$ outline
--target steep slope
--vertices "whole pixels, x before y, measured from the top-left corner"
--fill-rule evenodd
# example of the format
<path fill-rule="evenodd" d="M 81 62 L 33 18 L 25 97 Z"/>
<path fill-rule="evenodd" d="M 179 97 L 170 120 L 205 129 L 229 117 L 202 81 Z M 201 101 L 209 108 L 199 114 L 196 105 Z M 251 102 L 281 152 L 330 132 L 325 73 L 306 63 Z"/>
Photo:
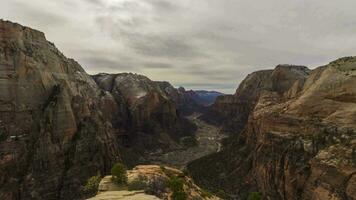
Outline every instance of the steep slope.
<path fill-rule="evenodd" d="M 346 57 L 309 72 L 305 68 L 295 67 L 278 67 L 272 71 L 268 71 L 268 76 L 261 81 L 256 81 L 258 90 L 250 89 L 252 96 L 249 112 L 239 112 L 239 114 L 248 114 L 248 119 L 246 124 L 238 120 L 232 123 L 242 123 L 242 128 L 234 130 L 244 130 L 239 134 L 234 134 L 220 152 L 191 163 L 188 168 L 196 182 L 212 190 L 223 189 L 230 198 L 245 198 L 249 192 L 256 191 L 260 192 L 264 198 L 269 199 L 355 199 L 356 185 L 355 181 L 356 167 L 356 86 L 356 57 Z M 239 102 L 246 100 L 242 94 L 247 81 L 253 76 L 249 75 L 241 84 L 233 100 Z M 233 104 L 232 109 L 240 110 L 241 104 Z M 225 110 L 231 109 L 228 105 Z"/>
<path fill-rule="evenodd" d="M 11 22 L 0 20 L 0 27 L 0 164 L 0 199 L 73 199 L 78 197 L 80 186 L 87 178 L 98 173 L 105 174 L 110 168 L 113 163 L 120 159 L 116 140 L 110 122 L 113 117 L 107 110 L 116 110 L 117 106 L 111 95 L 101 91 L 75 60 L 68 59 L 56 49 L 54 45 L 46 40 L 43 33 Z"/>
<path fill-rule="evenodd" d="M 175 88 L 168 82 L 164 81 L 156 81 L 159 85 L 163 91 L 165 91 L 170 98 L 173 99 L 176 104 L 179 111 L 180 112 L 184 115 L 190 115 L 196 112 L 202 113 L 206 112 L 208 106 L 212 104 L 218 96 L 224 95 L 221 93 L 213 91 L 197 90 L 198 91 L 191 90 L 187 90 L 183 87 Z"/>
<path fill-rule="evenodd" d="M 195 112 L 204 112 L 204 106 L 198 103 L 200 103 L 201 102 L 197 101 L 199 99 L 198 95 L 191 90 L 187 91 L 183 87 L 175 88 L 168 82 L 164 81 L 157 81 L 158 84 L 163 91 L 174 101 L 177 106 L 178 111 L 183 115 L 185 116 L 189 116 Z"/>
<path fill-rule="evenodd" d="M 160 84 L 144 76 L 130 73 L 123 73 L 119 74 L 102 74 L 94 75 L 93 78 L 102 89 L 112 94 L 119 105 L 124 105 L 119 113 L 120 122 L 126 123 L 118 126 L 124 127 L 127 133 L 125 137 L 126 144 L 124 151 L 128 151 L 132 148 L 129 158 L 130 160 L 125 159 L 130 166 L 140 164 L 147 162 L 147 153 L 151 153 L 157 151 L 163 151 L 178 147 L 180 138 L 186 136 L 191 136 L 196 129 L 196 126 L 181 115 L 174 100 L 167 90 L 163 90 Z M 132 153 L 139 154 L 132 157 Z"/>
<path fill-rule="evenodd" d="M 297 84 L 303 84 L 310 70 L 303 66 L 279 65 L 273 70 L 264 70 L 255 72 L 248 75 L 240 84 L 234 95 L 224 95 L 217 97 L 215 103 L 211 106 L 206 114 L 200 118 L 202 119 L 215 124 L 221 124 L 226 131 L 238 132 L 243 129 L 248 119 L 249 115 L 255 107 L 262 91 L 274 91 L 280 94 L 287 92 L 289 88 L 294 87 L 294 89 L 290 91 L 296 93 L 300 86 Z M 295 86 L 291 85 L 295 83 Z"/>

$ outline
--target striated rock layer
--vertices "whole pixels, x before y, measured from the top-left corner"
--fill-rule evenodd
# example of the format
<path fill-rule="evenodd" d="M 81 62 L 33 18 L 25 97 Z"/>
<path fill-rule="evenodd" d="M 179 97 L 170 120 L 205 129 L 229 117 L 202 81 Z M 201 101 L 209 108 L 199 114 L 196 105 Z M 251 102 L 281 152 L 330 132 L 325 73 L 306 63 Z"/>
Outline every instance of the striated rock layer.
<path fill-rule="evenodd" d="M 356 86 L 356 57 L 346 57 L 310 71 L 304 67 L 296 66 L 278 66 L 273 70 L 256 72 L 250 75 L 242 82 L 234 96 L 222 97 L 225 103 L 218 102 L 214 105 L 218 112 L 231 117 L 225 125 L 239 134 L 234 134 L 220 152 L 193 162 L 188 166 L 188 170 L 196 182 L 216 192 L 224 191 L 226 198 L 245 199 L 249 192 L 259 191 L 265 199 L 311 200 L 330 199 L 337 200 L 356 199 Z"/>
<path fill-rule="evenodd" d="M 113 95 L 118 105 L 120 105 L 119 113 L 115 114 L 117 122 L 114 125 L 125 129 L 126 134 L 124 137 L 124 148 L 122 148 L 124 161 L 130 166 L 150 162 L 147 154 L 154 152 L 160 152 L 172 149 L 179 148 L 179 139 L 186 136 L 192 136 L 197 127 L 182 115 L 179 106 L 168 89 L 162 86 L 161 82 L 155 82 L 144 76 L 130 73 L 110 74 L 102 74 L 92 76 L 99 86 L 99 87 Z M 170 88 L 176 91 L 168 82 L 164 82 Z"/>
<path fill-rule="evenodd" d="M 116 137 L 114 136 L 111 121 L 114 117 L 108 111 L 114 111 L 119 109 L 114 99 L 111 95 L 100 90 L 92 79 L 81 67 L 78 63 L 60 53 L 54 45 L 46 40 L 44 34 L 38 31 L 6 21 L 0 21 L 0 199 L 76 199 L 80 193 L 80 185 L 89 177 L 96 174 L 106 174 L 114 162 L 120 160 Z"/>
<path fill-rule="evenodd" d="M 160 85 L 146 77 L 141 75 L 129 73 L 122 73 L 120 74 L 100 74 L 93 76 L 93 77 L 100 87 L 106 91 L 110 92 L 115 98 L 118 103 L 124 105 L 128 108 L 126 124 L 136 129 L 143 130 L 158 128 L 167 130 L 175 128 L 172 132 L 177 132 L 171 135 L 179 138 L 179 134 L 185 132 L 182 128 L 189 123 L 183 119 L 178 112 L 177 107 L 174 101 L 166 91 L 161 89 Z"/>
<path fill-rule="evenodd" d="M 195 112 L 204 112 L 205 109 L 199 98 L 199 97 L 195 92 L 191 90 L 187 91 L 184 87 L 174 88 L 169 82 L 164 81 L 158 82 L 157 83 L 163 91 L 165 91 L 168 96 L 174 101 L 177 107 L 177 108 L 181 114 L 186 116 L 191 115 Z"/>
<path fill-rule="evenodd" d="M 282 94 L 292 87 L 292 84 L 296 83 L 295 87 L 289 92 L 294 93 L 298 92 L 301 83 L 303 84 L 310 71 L 307 67 L 301 66 L 279 65 L 273 70 L 264 70 L 255 72 L 248 75 L 240 84 L 234 95 L 223 95 L 218 97 L 207 113 L 200 118 L 212 123 L 221 124 L 226 131 L 241 131 L 244 127 L 248 119 L 250 113 L 252 112 L 258 101 L 262 92 L 267 90 L 276 92 Z"/>

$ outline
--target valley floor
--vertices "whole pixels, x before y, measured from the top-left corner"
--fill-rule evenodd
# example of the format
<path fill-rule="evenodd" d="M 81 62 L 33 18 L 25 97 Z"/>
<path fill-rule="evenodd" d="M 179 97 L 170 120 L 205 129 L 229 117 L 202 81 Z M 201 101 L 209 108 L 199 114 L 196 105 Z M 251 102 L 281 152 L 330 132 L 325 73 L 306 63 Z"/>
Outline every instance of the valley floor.
<path fill-rule="evenodd" d="M 150 159 L 152 163 L 158 164 L 175 167 L 181 169 L 185 167 L 189 162 L 210 154 L 216 152 L 220 151 L 221 147 L 221 142 L 224 137 L 227 137 L 223 133 L 219 127 L 209 124 L 199 119 L 200 113 L 195 113 L 187 118 L 195 123 L 198 128 L 195 134 L 198 143 L 196 146 L 188 148 L 182 148 L 171 151 L 163 154 L 161 153 L 152 153 Z"/>

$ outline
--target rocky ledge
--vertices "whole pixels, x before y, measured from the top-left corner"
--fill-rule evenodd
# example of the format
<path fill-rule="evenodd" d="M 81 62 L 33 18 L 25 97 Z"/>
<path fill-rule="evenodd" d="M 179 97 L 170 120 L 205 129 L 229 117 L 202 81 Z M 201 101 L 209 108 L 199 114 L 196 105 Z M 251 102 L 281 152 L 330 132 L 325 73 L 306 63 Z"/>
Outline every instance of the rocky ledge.
<path fill-rule="evenodd" d="M 172 188 L 171 180 L 175 180 L 174 184 L 177 185 L 182 184 L 182 192 L 187 200 L 199 199 L 202 200 L 218 200 L 221 199 L 203 190 L 193 183 L 194 182 L 181 171 L 173 168 L 154 165 L 139 165 L 132 169 L 127 171 L 128 181 L 127 186 L 119 186 L 112 182 L 111 176 L 107 176 L 102 179 L 99 185 L 98 192 L 96 196 L 87 200 L 107 200 L 118 199 L 127 200 L 131 199 L 140 200 L 148 200 L 165 199 L 169 200 L 174 199 L 175 187 Z"/>

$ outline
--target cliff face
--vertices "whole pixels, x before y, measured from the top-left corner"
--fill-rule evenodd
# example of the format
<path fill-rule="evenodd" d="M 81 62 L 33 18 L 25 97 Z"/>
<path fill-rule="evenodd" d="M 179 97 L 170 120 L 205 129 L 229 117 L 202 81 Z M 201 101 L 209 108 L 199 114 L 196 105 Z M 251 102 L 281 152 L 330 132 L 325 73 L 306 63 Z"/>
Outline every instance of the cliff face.
<path fill-rule="evenodd" d="M 99 87 L 111 93 L 115 98 L 119 105 L 126 105 L 127 109 L 126 113 L 126 120 L 131 129 L 149 132 L 168 131 L 172 137 L 176 139 L 189 134 L 194 130 L 194 126 L 182 117 L 173 97 L 156 82 L 144 76 L 130 73 L 123 73 L 121 74 L 100 74 L 93 76 Z M 125 113 L 124 109 L 120 112 L 125 114 Z"/>
<path fill-rule="evenodd" d="M 301 83 L 302 85 L 309 73 L 309 69 L 303 66 L 278 65 L 274 70 L 267 70 L 259 71 L 249 74 L 240 84 L 234 95 L 224 95 L 217 97 L 215 103 L 211 106 L 206 114 L 201 117 L 202 119 L 215 124 L 222 124 L 222 126 L 226 131 L 233 132 L 239 132 L 244 128 L 250 114 L 256 105 L 263 91 L 274 91 L 282 95 L 284 93 L 289 91 L 289 88 L 293 87 L 288 96 L 289 97 L 297 93 Z"/>
<path fill-rule="evenodd" d="M 99 173 L 104 174 L 109 170 L 113 163 L 120 159 L 118 152 L 117 141 L 111 125 L 112 116 L 108 110 L 116 111 L 118 107 L 111 95 L 100 90 L 95 83 L 74 60 L 68 59 L 58 51 L 54 45 L 46 40 L 43 33 L 10 22 L 0 21 L 0 160 L 0 199 L 75 199 L 79 193 L 80 185 L 89 177 Z"/>
<path fill-rule="evenodd" d="M 188 168 L 196 182 L 216 191 L 216 188 L 221 188 L 231 197 L 235 196 L 244 199 L 250 191 L 259 191 L 267 199 L 355 199 L 356 150 L 356 86 L 356 57 L 338 59 L 328 65 L 310 71 L 303 67 L 279 66 L 274 70 L 254 73 L 246 78 L 241 84 L 234 97 L 228 97 L 237 103 L 231 107 L 226 106 L 222 112 L 232 112 L 225 110 L 233 109 L 240 111 L 243 102 L 247 103 L 247 112 L 234 112 L 246 117 L 246 124 L 241 120 L 233 121 L 233 123 L 241 123 L 243 128 L 234 130 L 242 130 L 240 134 L 233 135 L 221 152 L 205 157 L 190 164 Z M 255 86 L 247 84 L 250 79 L 261 73 L 267 76 L 254 80 Z M 251 92 L 250 97 L 246 98 L 243 91 L 248 88 Z"/>
<path fill-rule="evenodd" d="M 164 81 L 157 81 L 162 90 L 166 92 L 169 97 L 175 102 L 180 113 L 181 113 L 186 116 L 192 115 L 195 112 L 200 113 L 204 113 L 208 110 L 208 106 L 215 102 L 216 98 L 224 94 L 217 92 L 213 91 L 197 90 L 198 91 L 192 90 L 187 90 L 183 87 L 175 88 L 168 82 Z"/>
<path fill-rule="evenodd" d="M 196 129 L 195 125 L 183 117 L 180 110 L 181 106 L 176 103 L 174 94 L 170 91 L 166 85 L 171 86 L 168 82 L 155 82 L 144 76 L 130 73 L 123 73 L 119 74 L 100 74 L 93 76 L 99 87 L 113 95 L 118 105 L 122 105 L 117 114 L 118 123 L 114 125 L 125 129 L 126 134 L 125 139 L 125 146 L 122 150 L 124 154 L 124 159 L 129 166 L 150 162 L 147 159 L 147 152 L 151 153 L 157 151 L 163 151 L 179 147 L 179 138 L 186 136 L 191 136 Z M 172 87 L 174 93 L 177 90 Z M 161 83 L 167 83 L 164 85 Z"/>

